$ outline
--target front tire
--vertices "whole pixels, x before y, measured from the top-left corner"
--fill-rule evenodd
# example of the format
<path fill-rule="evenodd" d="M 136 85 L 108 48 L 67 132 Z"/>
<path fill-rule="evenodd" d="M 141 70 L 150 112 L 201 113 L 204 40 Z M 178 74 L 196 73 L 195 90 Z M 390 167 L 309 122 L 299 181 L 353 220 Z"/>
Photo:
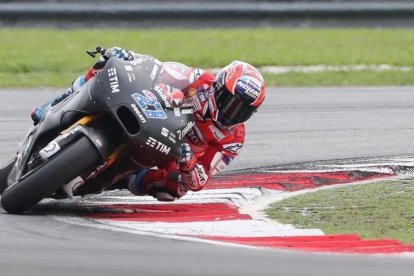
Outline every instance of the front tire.
<path fill-rule="evenodd" d="M 20 181 L 13 184 L 4 191 L 1 197 L 1 206 L 8 212 L 14 214 L 18 214 L 22 213 L 46 197 L 50 195 L 63 185 L 67 183 L 84 172 L 95 164 L 101 159 L 99 154 L 95 147 L 89 139 L 84 136 L 72 144 L 65 148 L 59 153 L 45 164 L 29 175 Z"/>

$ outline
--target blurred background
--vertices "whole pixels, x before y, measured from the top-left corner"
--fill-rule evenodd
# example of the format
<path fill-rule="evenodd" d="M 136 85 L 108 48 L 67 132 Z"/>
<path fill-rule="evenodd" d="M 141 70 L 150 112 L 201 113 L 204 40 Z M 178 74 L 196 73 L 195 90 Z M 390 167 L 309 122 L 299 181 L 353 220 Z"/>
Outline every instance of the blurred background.
<path fill-rule="evenodd" d="M 106 0 L 101 1 L 95 0 L 90 1 L 38 0 L 33 1 L 3 0 L 0 10 L 0 25 L 5 26 L 24 26 L 28 27 L 41 26 L 66 28 L 87 26 L 124 27 L 184 27 L 188 28 L 203 27 L 359 27 L 401 27 L 414 25 L 414 3 L 409 0 L 398 0 L 394 1 L 378 0 L 271 0 L 264 1 L 240 0 L 205 0 L 185 0 L 181 1 L 161 0 L 152 1 L 148 0 L 116 0 L 112 1 Z"/>
<path fill-rule="evenodd" d="M 115 45 L 143 53 L 150 54 L 162 60 L 176 60 L 187 64 L 213 70 L 227 64 L 234 59 L 244 60 L 260 68 L 270 86 L 349 86 L 410 85 L 414 84 L 411 72 L 414 61 L 413 45 L 414 41 L 414 1 L 408 0 L 387 1 L 383 0 L 271 0 L 265 1 L 231 0 L 196 0 L 190 1 L 150 0 L 74 1 L 47 0 L 21 1 L 0 0 L 0 87 L 65 87 L 76 76 L 84 72 L 93 61 L 83 54 L 88 49 L 94 49 L 97 44 L 107 47 Z"/>

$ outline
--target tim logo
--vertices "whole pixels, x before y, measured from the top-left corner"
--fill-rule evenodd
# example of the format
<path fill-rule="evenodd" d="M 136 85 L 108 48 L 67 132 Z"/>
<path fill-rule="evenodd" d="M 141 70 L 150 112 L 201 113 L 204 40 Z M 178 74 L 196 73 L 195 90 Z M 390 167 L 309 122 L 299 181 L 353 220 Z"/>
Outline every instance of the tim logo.
<path fill-rule="evenodd" d="M 120 91 L 119 86 L 119 82 L 118 80 L 116 68 L 109 68 L 108 71 L 109 82 L 111 89 L 111 93 L 119 93 Z"/>
<path fill-rule="evenodd" d="M 146 142 L 146 146 L 147 145 L 153 148 L 154 148 L 160 152 L 166 154 L 164 155 L 168 155 L 171 149 L 171 148 L 162 143 L 155 139 L 151 137 L 150 136 Z"/>

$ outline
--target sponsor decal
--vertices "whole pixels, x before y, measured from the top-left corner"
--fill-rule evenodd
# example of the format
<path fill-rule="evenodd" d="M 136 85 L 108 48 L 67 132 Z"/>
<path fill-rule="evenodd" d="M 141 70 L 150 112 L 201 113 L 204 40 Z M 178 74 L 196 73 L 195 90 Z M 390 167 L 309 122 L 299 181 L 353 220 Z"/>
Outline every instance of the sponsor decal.
<path fill-rule="evenodd" d="M 154 87 L 154 89 L 158 94 L 160 96 L 164 103 L 167 108 L 171 108 L 171 105 L 169 101 L 168 100 L 165 89 L 167 88 L 164 86 L 162 87 L 157 85 L 157 86 Z"/>
<path fill-rule="evenodd" d="M 79 126 L 75 126 L 77 127 L 67 129 L 62 132 L 62 135 L 59 136 L 55 139 L 58 141 L 63 140 L 61 139 L 65 139 L 71 135 L 72 135 L 81 129 L 81 127 Z"/>
<path fill-rule="evenodd" d="M 128 80 L 130 82 L 132 82 L 136 80 L 136 76 L 135 73 L 131 72 L 127 72 Z"/>
<path fill-rule="evenodd" d="M 194 109 L 195 110 L 197 111 L 201 109 L 201 105 L 197 97 L 190 97 L 192 98 L 188 98 L 184 100 L 184 104 L 186 104 L 191 105 Z"/>
<path fill-rule="evenodd" d="M 175 144 L 176 142 L 176 135 L 173 133 L 171 131 L 168 137 L 169 140 Z"/>
<path fill-rule="evenodd" d="M 57 153 L 60 149 L 60 147 L 57 141 L 52 141 L 45 147 L 40 151 L 39 150 L 39 154 L 43 160 L 45 160 Z"/>
<path fill-rule="evenodd" d="M 150 76 L 151 79 L 154 80 L 156 76 L 157 72 L 159 68 L 156 64 L 155 64 L 151 73 Z"/>
<path fill-rule="evenodd" d="M 82 177 L 78 176 L 77 177 L 73 179 L 73 180 L 66 184 L 62 186 L 62 188 L 66 193 L 68 195 L 72 197 L 74 193 L 79 187 L 85 183 Z"/>
<path fill-rule="evenodd" d="M 146 123 L 147 122 L 145 118 L 142 114 L 141 112 L 135 104 L 131 104 L 131 106 L 134 111 L 135 112 L 142 123 Z"/>
<path fill-rule="evenodd" d="M 169 133 L 169 130 L 164 127 L 162 127 L 161 134 L 162 135 L 166 137 L 168 137 Z"/>
<path fill-rule="evenodd" d="M 203 187 L 206 183 L 208 178 L 208 176 L 205 172 L 204 167 L 198 164 L 195 167 L 194 171 L 190 171 L 189 173 L 181 174 L 182 179 L 181 177 L 182 182 L 186 184 L 186 186 L 190 188 L 190 190 L 198 190 Z"/>
<path fill-rule="evenodd" d="M 193 112 L 194 112 L 192 108 L 184 108 L 182 109 L 181 110 L 181 114 L 184 115 L 189 114 L 193 114 Z"/>
<path fill-rule="evenodd" d="M 65 130 L 62 134 L 52 141 L 45 147 L 39 151 L 39 154 L 43 160 L 45 160 L 49 158 L 55 154 L 61 149 L 59 143 L 59 141 L 61 141 L 74 134 L 81 128 L 80 126 L 76 126 L 76 127 Z"/>
<path fill-rule="evenodd" d="M 186 127 L 185 127 L 182 129 L 177 131 L 178 139 L 182 140 L 186 134 L 191 130 L 194 125 L 194 123 L 195 122 L 191 121 L 187 123 Z"/>
<path fill-rule="evenodd" d="M 212 133 L 217 140 L 220 140 L 226 137 L 224 133 L 218 128 L 214 125 L 210 125 L 209 128 Z"/>
<path fill-rule="evenodd" d="M 162 135 L 165 137 L 166 137 L 172 142 L 175 144 L 176 142 L 176 136 L 175 134 L 164 127 L 162 127 L 161 134 Z"/>
<path fill-rule="evenodd" d="M 177 117 L 181 116 L 181 112 L 180 108 L 174 108 L 174 113 L 176 117 Z"/>
<path fill-rule="evenodd" d="M 207 174 L 205 173 L 204 168 L 200 165 L 197 164 L 196 167 L 196 171 L 198 175 L 199 181 L 200 179 L 200 185 L 203 186 L 207 180 Z"/>
<path fill-rule="evenodd" d="M 131 95 L 143 112 L 144 114 L 147 118 L 156 119 L 165 119 L 168 117 L 167 116 L 163 109 L 161 105 L 158 101 L 155 95 L 151 92 L 147 90 L 142 91 L 144 95 L 138 94 L 140 93 L 135 93 Z"/>
<path fill-rule="evenodd" d="M 116 76 L 117 76 L 116 68 L 110 68 L 106 71 L 108 71 L 108 75 L 110 78 Z"/>
<path fill-rule="evenodd" d="M 236 86 L 238 90 L 246 94 L 252 98 L 256 100 L 260 93 L 260 91 L 258 87 L 254 82 L 250 80 L 245 78 L 242 78 L 237 82 Z"/>
<path fill-rule="evenodd" d="M 222 171 L 227 165 L 222 159 L 217 165 L 217 167 L 216 167 L 218 171 Z"/>
<path fill-rule="evenodd" d="M 206 183 L 208 178 L 208 176 L 204 170 L 203 166 L 197 164 L 194 169 L 195 170 L 185 174 L 181 174 L 182 179 L 181 177 L 182 182 L 186 184 L 186 186 L 190 188 L 190 190 L 194 190 L 193 191 L 201 189 Z"/>
<path fill-rule="evenodd" d="M 234 154 L 238 154 L 241 148 L 242 148 L 242 144 L 240 143 L 229 143 L 231 144 L 227 144 L 223 145 L 223 147 L 225 150 L 230 152 Z"/>
<path fill-rule="evenodd" d="M 116 68 L 110 68 L 106 71 L 108 72 L 109 82 L 111 89 L 111 93 L 118 93 L 120 92 L 119 88 L 119 84 L 117 74 Z"/>
<path fill-rule="evenodd" d="M 194 88 L 190 88 L 188 91 L 188 95 L 191 97 L 195 96 L 196 94 L 196 90 Z"/>
<path fill-rule="evenodd" d="M 154 148 L 158 151 L 165 154 L 166 155 L 168 155 L 171 149 L 171 148 L 160 142 L 154 138 L 153 137 L 149 137 L 147 141 L 146 140 L 146 145 L 151 146 L 149 147 Z"/>
<path fill-rule="evenodd" d="M 133 66 L 129 65 L 124 65 L 125 70 L 128 72 L 133 72 Z"/>
<path fill-rule="evenodd" d="M 131 64 L 136 66 L 141 64 L 146 60 L 148 59 L 143 56 L 141 56 L 139 57 L 134 59 L 128 62 Z"/>
<path fill-rule="evenodd" d="M 203 102 L 207 99 L 206 98 L 204 94 L 204 91 L 199 91 L 198 94 L 198 96 L 201 102 Z"/>
<path fill-rule="evenodd" d="M 200 139 L 197 135 L 194 129 L 192 128 L 188 131 L 187 136 L 192 143 L 198 145 L 201 143 Z"/>

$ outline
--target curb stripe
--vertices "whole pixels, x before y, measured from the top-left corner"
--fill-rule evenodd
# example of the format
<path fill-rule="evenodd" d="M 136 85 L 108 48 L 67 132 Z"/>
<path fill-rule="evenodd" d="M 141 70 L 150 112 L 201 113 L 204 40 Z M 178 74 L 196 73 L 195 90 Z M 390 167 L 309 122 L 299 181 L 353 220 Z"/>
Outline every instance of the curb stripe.
<path fill-rule="evenodd" d="M 159 204 L 155 205 L 149 204 L 112 204 L 102 205 L 98 204 L 92 205 L 82 205 L 81 208 L 83 211 L 87 210 L 84 216 L 95 219 L 112 220 L 126 221 L 161 222 L 184 222 L 234 220 L 238 220 L 251 219 L 250 215 L 240 214 L 237 207 L 233 205 L 222 203 L 205 203 L 201 204 Z"/>
<path fill-rule="evenodd" d="M 157 202 L 148 197 L 141 198 L 121 197 L 119 192 L 112 196 L 96 198 L 94 202 L 86 200 L 79 200 L 76 211 L 80 216 L 97 221 L 102 225 L 106 225 L 110 228 L 122 231 L 139 231 L 156 235 L 174 235 L 178 237 L 196 238 L 200 240 L 269 248 L 280 248 L 316 252 L 329 252 L 367 254 L 414 252 L 414 245 L 407 245 L 393 239 L 370 239 L 366 240 L 355 234 L 325 235 L 320 229 L 298 229 L 290 225 L 281 224 L 247 212 L 252 215 L 241 214 L 239 208 L 254 204 L 266 202 L 265 197 L 276 196 L 281 199 L 294 194 L 298 191 L 339 184 L 347 184 L 369 180 L 388 178 L 396 175 L 393 170 L 386 171 L 374 171 L 360 168 L 352 171 L 338 171 L 274 172 L 240 173 L 236 175 L 226 174 L 218 177 L 210 184 L 209 188 L 197 193 L 190 193 L 179 202 L 169 203 Z M 113 200 L 125 200 L 114 204 Z"/>
<path fill-rule="evenodd" d="M 236 243 L 245 245 L 265 247 L 282 248 L 287 248 L 305 251 L 330 252 L 357 253 L 361 254 L 414 252 L 414 245 L 403 245 L 398 240 L 388 239 L 362 240 L 359 235 L 352 234 L 348 235 L 336 235 L 314 236 L 274 237 L 229 237 L 199 236 L 200 238 L 218 241 Z"/>
<path fill-rule="evenodd" d="M 370 172 L 352 171 L 336 171 L 338 172 L 296 173 L 289 173 L 285 174 L 281 173 L 260 173 L 236 175 L 227 175 L 216 177 L 205 189 L 216 189 L 246 187 L 250 187 L 255 186 L 268 189 L 288 191 L 295 191 L 320 187 L 323 186 L 338 184 L 343 184 L 374 179 L 386 178 L 396 175 L 389 173 Z"/>

